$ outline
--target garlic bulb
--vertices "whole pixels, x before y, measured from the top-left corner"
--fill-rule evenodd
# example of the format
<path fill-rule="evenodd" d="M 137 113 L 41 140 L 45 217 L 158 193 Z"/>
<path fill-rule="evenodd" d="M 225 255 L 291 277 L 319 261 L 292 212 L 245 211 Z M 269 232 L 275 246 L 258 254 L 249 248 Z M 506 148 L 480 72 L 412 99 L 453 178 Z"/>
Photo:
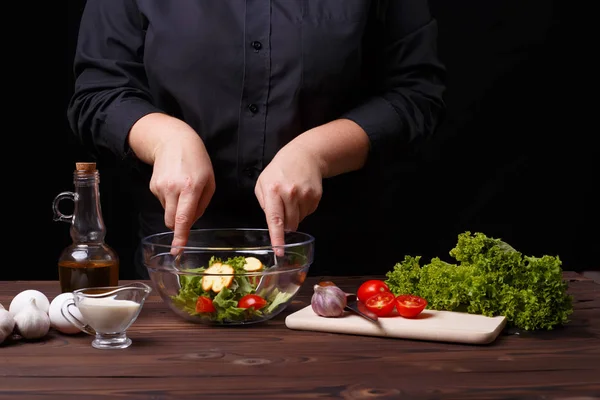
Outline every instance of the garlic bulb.
<path fill-rule="evenodd" d="M 73 299 L 73 293 L 69 292 L 65 292 L 58 295 L 52 300 L 48 313 L 51 323 L 51 327 L 60 332 L 66 334 L 75 334 L 83 332 L 63 316 L 61 309 L 64 302 L 68 299 Z M 79 321 L 84 321 L 77 307 L 73 307 L 70 311 Z"/>
<path fill-rule="evenodd" d="M 41 310 L 48 313 L 49 307 L 50 302 L 46 295 L 41 292 L 37 290 L 32 289 L 28 289 L 21 292 L 16 295 L 12 300 L 9 306 L 9 310 L 13 316 L 17 315 L 24 307 L 28 306 L 30 298 L 34 298 L 36 301 L 36 306 Z"/>
<path fill-rule="evenodd" d="M 314 285 L 314 292 L 311 301 L 311 305 L 314 312 L 318 315 L 325 317 L 339 317 L 344 314 L 344 310 L 347 304 L 347 298 L 345 292 L 335 285 Z"/>
<path fill-rule="evenodd" d="M 14 317 L 16 328 L 19 334 L 26 339 L 37 339 L 41 338 L 47 334 L 50 328 L 50 320 L 48 314 L 36 306 L 36 298 L 31 298 L 28 304 L 21 309 Z"/>
<path fill-rule="evenodd" d="M 0 343 L 4 342 L 13 332 L 15 326 L 15 322 L 12 316 L 8 311 L 1 307 L 0 312 Z"/>

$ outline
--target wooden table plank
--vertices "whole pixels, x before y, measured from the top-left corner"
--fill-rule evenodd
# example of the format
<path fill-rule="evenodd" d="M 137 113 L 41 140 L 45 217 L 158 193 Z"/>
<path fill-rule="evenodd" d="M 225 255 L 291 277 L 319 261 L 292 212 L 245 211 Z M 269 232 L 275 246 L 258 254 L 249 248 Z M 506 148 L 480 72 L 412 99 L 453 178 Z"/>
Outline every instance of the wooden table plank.
<path fill-rule="evenodd" d="M 307 305 L 312 291 L 312 280 L 307 281 L 295 302 L 282 314 L 265 324 L 232 328 L 207 327 L 181 320 L 167 309 L 154 291 L 138 319 L 128 332 L 134 343 L 128 350 L 103 351 L 92 348 L 90 335 L 65 336 L 53 331 L 44 340 L 0 345 L 0 399 L 75 398 L 85 400 L 135 398 L 172 399 L 212 398 L 225 399 L 256 398 L 266 399 L 303 398 L 397 398 L 403 395 L 412 398 L 498 399 L 503 398 L 600 398 L 600 285 L 578 274 L 566 272 L 574 299 L 575 312 L 568 326 L 556 330 L 500 336 L 492 345 L 481 346 L 368 337 L 290 330 L 284 326 L 285 316 Z M 58 282 L 0 282 L 0 302 L 7 308 L 13 296 L 22 290 L 33 288 L 43 291 L 50 299 L 59 293 Z M 370 277 L 329 277 L 347 291 L 355 289 L 359 282 Z"/>

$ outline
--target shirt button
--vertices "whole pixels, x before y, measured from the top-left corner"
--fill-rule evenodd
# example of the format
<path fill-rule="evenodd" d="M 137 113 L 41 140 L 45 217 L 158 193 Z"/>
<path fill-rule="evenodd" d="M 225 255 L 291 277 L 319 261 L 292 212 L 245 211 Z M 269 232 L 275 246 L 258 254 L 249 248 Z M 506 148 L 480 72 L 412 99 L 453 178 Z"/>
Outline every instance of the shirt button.
<path fill-rule="evenodd" d="M 248 107 L 249 111 L 253 113 L 254 114 L 258 112 L 258 106 L 255 104 L 252 104 L 248 105 Z"/>
<path fill-rule="evenodd" d="M 257 41 L 253 41 L 251 44 L 254 49 L 258 51 L 259 50 L 263 47 L 262 46 L 261 42 Z"/>

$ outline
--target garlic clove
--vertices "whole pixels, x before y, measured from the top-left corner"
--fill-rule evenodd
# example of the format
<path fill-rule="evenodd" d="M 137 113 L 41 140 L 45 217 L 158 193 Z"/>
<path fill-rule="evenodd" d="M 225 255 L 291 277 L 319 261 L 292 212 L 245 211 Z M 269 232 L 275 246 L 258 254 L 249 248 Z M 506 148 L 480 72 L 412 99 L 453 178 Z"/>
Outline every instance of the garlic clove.
<path fill-rule="evenodd" d="M 1 307 L 0 312 L 0 343 L 3 343 L 13 332 L 15 326 L 15 322 L 12 316 L 9 311 L 8 311 Z"/>
<path fill-rule="evenodd" d="M 49 332 L 50 326 L 50 320 L 48 314 L 36 306 L 36 298 L 30 298 L 29 303 L 22 308 L 14 317 L 15 325 L 17 331 L 24 339 L 38 339 L 44 337 Z"/>

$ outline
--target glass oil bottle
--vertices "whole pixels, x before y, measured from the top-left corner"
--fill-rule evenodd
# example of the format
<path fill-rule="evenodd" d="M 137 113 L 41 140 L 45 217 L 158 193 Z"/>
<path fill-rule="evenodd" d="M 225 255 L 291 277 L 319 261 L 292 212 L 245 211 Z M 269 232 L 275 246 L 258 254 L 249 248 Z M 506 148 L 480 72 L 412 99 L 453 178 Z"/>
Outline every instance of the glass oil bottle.
<path fill-rule="evenodd" d="M 74 174 L 74 191 L 61 192 L 55 198 L 53 203 L 54 221 L 62 221 L 70 224 L 70 235 L 73 242 L 63 250 L 58 261 L 58 269 L 61 292 L 71 292 L 77 289 L 118 285 L 119 271 L 119 258 L 116 252 L 105 242 L 106 230 L 101 209 L 99 185 L 100 180 L 99 173 L 94 162 L 77 162 Z M 67 199 L 74 202 L 73 214 L 63 214 L 59 209 L 59 202 Z"/>

